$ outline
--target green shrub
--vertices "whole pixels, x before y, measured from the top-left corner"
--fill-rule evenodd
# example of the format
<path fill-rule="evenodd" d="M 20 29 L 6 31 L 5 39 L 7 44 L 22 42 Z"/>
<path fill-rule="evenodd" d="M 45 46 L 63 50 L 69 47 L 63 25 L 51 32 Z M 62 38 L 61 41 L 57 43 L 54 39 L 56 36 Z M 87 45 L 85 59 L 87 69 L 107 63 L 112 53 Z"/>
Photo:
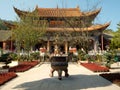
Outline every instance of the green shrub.
<path fill-rule="evenodd" d="M 12 59 L 10 55 L 12 53 L 5 53 L 7 54 L 2 54 L 0 58 L 0 62 L 4 62 L 6 65 L 7 66 L 10 62 L 11 64 Z"/>
<path fill-rule="evenodd" d="M 10 53 L 10 58 L 11 56 L 12 60 L 18 60 L 18 55 L 15 53 Z"/>
<path fill-rule="evenodd" d="M 40 56 L 39 52 L 35 52 L 30 54 L 30 59 L 32 60 L 35 59 L 33 60 L 38 60 Z"/>
<path fill-rule="evenodd" d="M 80 60 L 84 60 L 82 61 L 86 60 L 86 56 L 85 55 L 87 54 L 80 49 L 78 51 L 78 59 Z"/>
<path fill-rule="evenodd" d="M 20 60 L 23 61 L 28 60 L 28 55 L 20 55 Z"/>
<path fill-rule="evenodd" d="M 74 62 L 78 61 L 78 57 L 77 56 L 73 54 L 72 61 Z"/>

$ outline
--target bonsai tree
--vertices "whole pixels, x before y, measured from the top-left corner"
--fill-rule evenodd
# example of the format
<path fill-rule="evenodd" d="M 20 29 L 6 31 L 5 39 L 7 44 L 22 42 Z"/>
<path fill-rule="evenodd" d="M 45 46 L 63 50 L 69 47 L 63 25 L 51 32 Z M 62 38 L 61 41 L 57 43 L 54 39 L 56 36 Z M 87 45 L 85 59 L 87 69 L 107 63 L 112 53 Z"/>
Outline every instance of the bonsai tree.
<path fill-rule="evenodd" d="M 10 56 L 10 53 L 6 53 L 6 54 L 1 55 L 0 60 L 0 62 L 4 62 L 5 64 L 6 65 L 2 67 L 4 68 L 9 68 L 8 64 L 11 63 L 12 59 Z"/>

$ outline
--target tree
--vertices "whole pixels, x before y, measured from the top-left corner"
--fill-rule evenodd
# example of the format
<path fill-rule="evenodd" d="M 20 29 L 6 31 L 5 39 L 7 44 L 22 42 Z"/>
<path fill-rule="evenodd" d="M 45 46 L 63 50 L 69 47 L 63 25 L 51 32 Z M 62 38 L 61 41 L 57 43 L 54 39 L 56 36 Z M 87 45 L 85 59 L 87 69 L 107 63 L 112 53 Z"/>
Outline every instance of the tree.
<path fill-rule="evenodd" d="M 1 19 L 0 20 L 0 30 L 6 30 L 7 28 L 4 24 L 3 22 L 6 21 Z"/>
<path fill-rule="evenodd" d="M 115 32 L 111 29 L 107 29 L 102 32 L 109 34 L 113 34 Z"/>
<path fill-rule="evenodd" d="M 120 48 L 120 23 L 117 24 L 118 26 L 117 30 L 118 29 L 114 34 L 114 36 L 112 40 L 111 41 L 111 45 L 110 45 L 112 49 L 115 49 Z"/>
<path fill-rule="evenodd" d="M 74 17 L 67 19 L 69 18 L 64 18 L 66 23 L 66 27 L 68 27 L 72 28 L 74 32 L 70 32 L 72 33 L 68 32 L 68 33 L 71 39 L 74 39 L 70 41 L 73 41 L 69 43 L 72 47 L 73 46 L 77 44 L 79 47 L 84 48 L 85 51 L 88 52 L 90 44 L 90 34 L 87 29 L 88 29 L 89 25 L 90 27 L 92 23 L 91 22 L 91 18 L 90 18 L 86 16 L 87 17 Z M 78 31 L 75 29 L 79 29 L 80 32 L 76 32 Z"/>
<path fill-rule="evenodd" d="M 41 41 L 39 40 L 41 36 L 45 33 L 47 26 L 47 22 L 44 20 L 40 20 L 40 18 L 39 18 L 37 13 L 36 12 L 34 13 L 30 13 L 26 14 L 26 16 L 19 17 L 22 19 L 20 21 L 16 23 L 16 27 L 13 31 L 12 29 L 13 33 L 13 38 L 15 41 L 16 47 L 18 48 L 16 48 L 19 53 L 21 49 L 23 49 L 28 52 L 28 57 L 29 55 L 29 54 L 33 47 L 39 42 Z"/>

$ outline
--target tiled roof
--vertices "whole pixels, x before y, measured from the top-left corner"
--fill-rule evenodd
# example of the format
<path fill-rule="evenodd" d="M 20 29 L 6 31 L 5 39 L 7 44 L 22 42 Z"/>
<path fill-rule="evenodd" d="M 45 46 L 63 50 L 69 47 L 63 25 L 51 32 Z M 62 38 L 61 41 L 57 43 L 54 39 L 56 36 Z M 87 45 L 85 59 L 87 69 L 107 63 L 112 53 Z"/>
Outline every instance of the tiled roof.
<path fill-rule="evenodd" d="M 91 16 L 95 16 L 99 13 L 101 9 L 93 10 L 94 11 L 83 12 L 79 9 L 81 8 L 76 7 L 78 8 L 40 8 L 36 7 L 36 9 L 32 12 L 28 12 L 20 10 L 14 7 L 15 12 L 20 16 L 21 15 L 26 15 L 28 13 L 33 13 L 37 11 L 38 11 L 39 16 L 44 17 L 78 17 Z"/>
<path fill-rule="evenodd" d="M 15 28 L 17 26 L 12 23 L 4 21 L 4 25 L 8 27 L 10 30 Z"/>
<path fill-rule="evenodd" d="M 36 8 L 37 12 L 38 10 L 39 16 L 46 17 L 74 17 L 87 16 L 95 15 L 96 16 L 100 11 L 100 9 L 88 12 L 81 12 L 79 8 Z"/>
<path fill-rule="evenodd" d="M 0 42 L 6 41 L 7 40 L 12 36 L 12 32 L 8 30 L 0 30 Z"/>
<path fill-rule="evenodd" d="M 79 8 L 37 8 L 37 10 L 40 16 L 49 17 L 60 17 L 64 16 L 62 17 L 67 16 L 65 17 L 77 16 L 77 17 L 83 14 L 84 13 L 80 12 Z"/>
<path fill-rule="evenodd" d="M 103 24 L 95 25 L 93 25 L 89 27 L 85 28 L 73 28 L 75 29 L 71 28 L 64 28 L 66 29 L 60 28 L 48 28 L 48 30 L 46 31 L 50 32 L 54 32 L 55 30 L 55 32 L 59 31 L 57 32 L 62 31 L 66 31 L 64 30 L 69 31 L 74 31 L 78 32 L 83 31 L 90 31 L 99 30 L 103 30 L 107 28 L 110 24 L 111 23 L 104 23 L 106 24 L 101 25 Z"/>

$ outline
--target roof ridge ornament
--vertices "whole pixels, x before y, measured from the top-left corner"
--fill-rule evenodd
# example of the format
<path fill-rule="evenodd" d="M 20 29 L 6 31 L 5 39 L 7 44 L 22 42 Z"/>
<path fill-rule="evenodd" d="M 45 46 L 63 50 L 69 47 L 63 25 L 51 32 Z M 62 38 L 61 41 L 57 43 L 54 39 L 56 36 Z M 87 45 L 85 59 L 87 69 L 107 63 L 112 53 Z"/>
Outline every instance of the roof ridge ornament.
<path fill-rule="evenodd" d="M 79 5 L 77 5 L 77 9 L 79 9 Z"/>
<path fill-rule="evenodd" d="M 57 3 L 57 10 L 59 8 Z"/>
<path fill-rule="evenodd" d="M 36 9 L 38 9 L 38 5 L 36 5 Z"/>
<path fill-rule="evenodd" d="M 79 5 L 77 5 L 76 9 L 79 9 L 77 10 L 81 11 Z"/>

